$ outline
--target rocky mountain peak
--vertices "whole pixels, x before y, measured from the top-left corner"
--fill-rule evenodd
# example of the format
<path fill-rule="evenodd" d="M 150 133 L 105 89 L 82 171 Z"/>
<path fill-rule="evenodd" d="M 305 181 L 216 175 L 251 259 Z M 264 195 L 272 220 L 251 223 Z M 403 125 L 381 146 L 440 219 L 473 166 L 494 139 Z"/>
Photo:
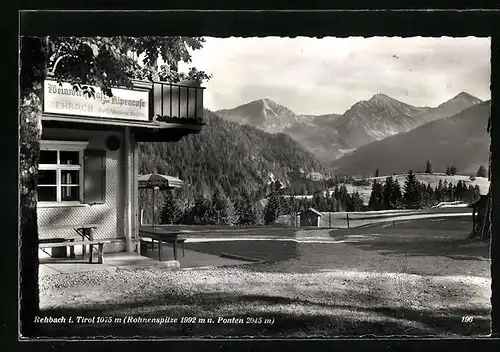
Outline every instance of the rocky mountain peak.
<path fill-rule="evenodd" d="M 482 102 L 482 100 L 466 92 L 461 92 L 451 99 L 448 101 L 455 101 L 459 100 L 460 101 L 469 102 L 473 104 L 477 104 Z"/>
<path fill-rule="evenodd" d="M 395 102 L 396 100 L 382 93 L 377 93 L 371 97 L 369 101 L 371 102 L 390 103 Z"/>

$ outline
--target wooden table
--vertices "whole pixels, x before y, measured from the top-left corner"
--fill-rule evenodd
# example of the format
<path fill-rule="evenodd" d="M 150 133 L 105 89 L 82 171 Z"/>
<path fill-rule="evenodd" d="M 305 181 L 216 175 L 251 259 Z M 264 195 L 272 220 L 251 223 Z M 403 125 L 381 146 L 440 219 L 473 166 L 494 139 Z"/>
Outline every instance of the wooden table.
<path fill-rule="evenodd" d="M 179 240 L 179 235 L 183 234 L 183 231 L 171 231 L 159 229 L 155 228 L 156 229 L 146 229 L 140 228 L 140 235 L 141 239 L 145 237 L 151 239 L 153 243 L 153 250 L 154 248 L 154 242 L 157 241 L 159 245 L 158 248 L 158 257 L 161 262 L 161 256 L 163 243 L 173 243 L 173 251 L 175 261 L 178 258 L 177 253 L 177 244 Z"/>

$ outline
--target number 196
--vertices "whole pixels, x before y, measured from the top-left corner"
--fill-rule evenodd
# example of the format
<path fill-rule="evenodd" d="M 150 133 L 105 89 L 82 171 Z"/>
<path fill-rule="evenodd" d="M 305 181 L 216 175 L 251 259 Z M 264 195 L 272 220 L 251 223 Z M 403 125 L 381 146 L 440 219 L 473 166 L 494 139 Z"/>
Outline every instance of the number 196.
<path fill-rule="evenodd" d="M 462 318 L 461 322 L 464 323 L 472 323 L 473 321 L 473 317 L 471 316 L 462 316 Z"/>

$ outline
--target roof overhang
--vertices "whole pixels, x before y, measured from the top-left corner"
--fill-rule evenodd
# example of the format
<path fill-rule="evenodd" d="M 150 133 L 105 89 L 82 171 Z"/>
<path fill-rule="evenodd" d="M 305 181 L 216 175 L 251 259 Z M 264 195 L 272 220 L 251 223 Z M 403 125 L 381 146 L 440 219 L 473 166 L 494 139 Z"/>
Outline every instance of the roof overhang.
<path fill-rule="evenodd" d="M 136 141 L 143 142 L 164 142 L 177 141 L 186 135 L 199 133 L 204 125 L 204 124 L 163 123 L 155 122 L 149 122 L 126 120 L 118 120 L 99 118 L 99 119 L 84 117 L 69 117 L 47 114 L 42 114 L 42 126 L 55 128 L 91 130 L 118 131 L 122 131 L 125 127 L 129 127 L 134 135 Z"/>

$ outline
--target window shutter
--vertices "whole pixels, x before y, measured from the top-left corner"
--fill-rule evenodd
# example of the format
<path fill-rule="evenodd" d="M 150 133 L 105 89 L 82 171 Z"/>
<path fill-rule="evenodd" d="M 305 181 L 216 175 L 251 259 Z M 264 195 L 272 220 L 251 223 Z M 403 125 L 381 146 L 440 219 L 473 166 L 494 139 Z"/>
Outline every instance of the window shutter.
<path fill-rule="evenodd" d="M 84 154 L 84 203 L 88 204 L 92 204 L 96 203 L 100 204 L 105 203 L 106 179 L 106 150 L 85 149 Z"/>

